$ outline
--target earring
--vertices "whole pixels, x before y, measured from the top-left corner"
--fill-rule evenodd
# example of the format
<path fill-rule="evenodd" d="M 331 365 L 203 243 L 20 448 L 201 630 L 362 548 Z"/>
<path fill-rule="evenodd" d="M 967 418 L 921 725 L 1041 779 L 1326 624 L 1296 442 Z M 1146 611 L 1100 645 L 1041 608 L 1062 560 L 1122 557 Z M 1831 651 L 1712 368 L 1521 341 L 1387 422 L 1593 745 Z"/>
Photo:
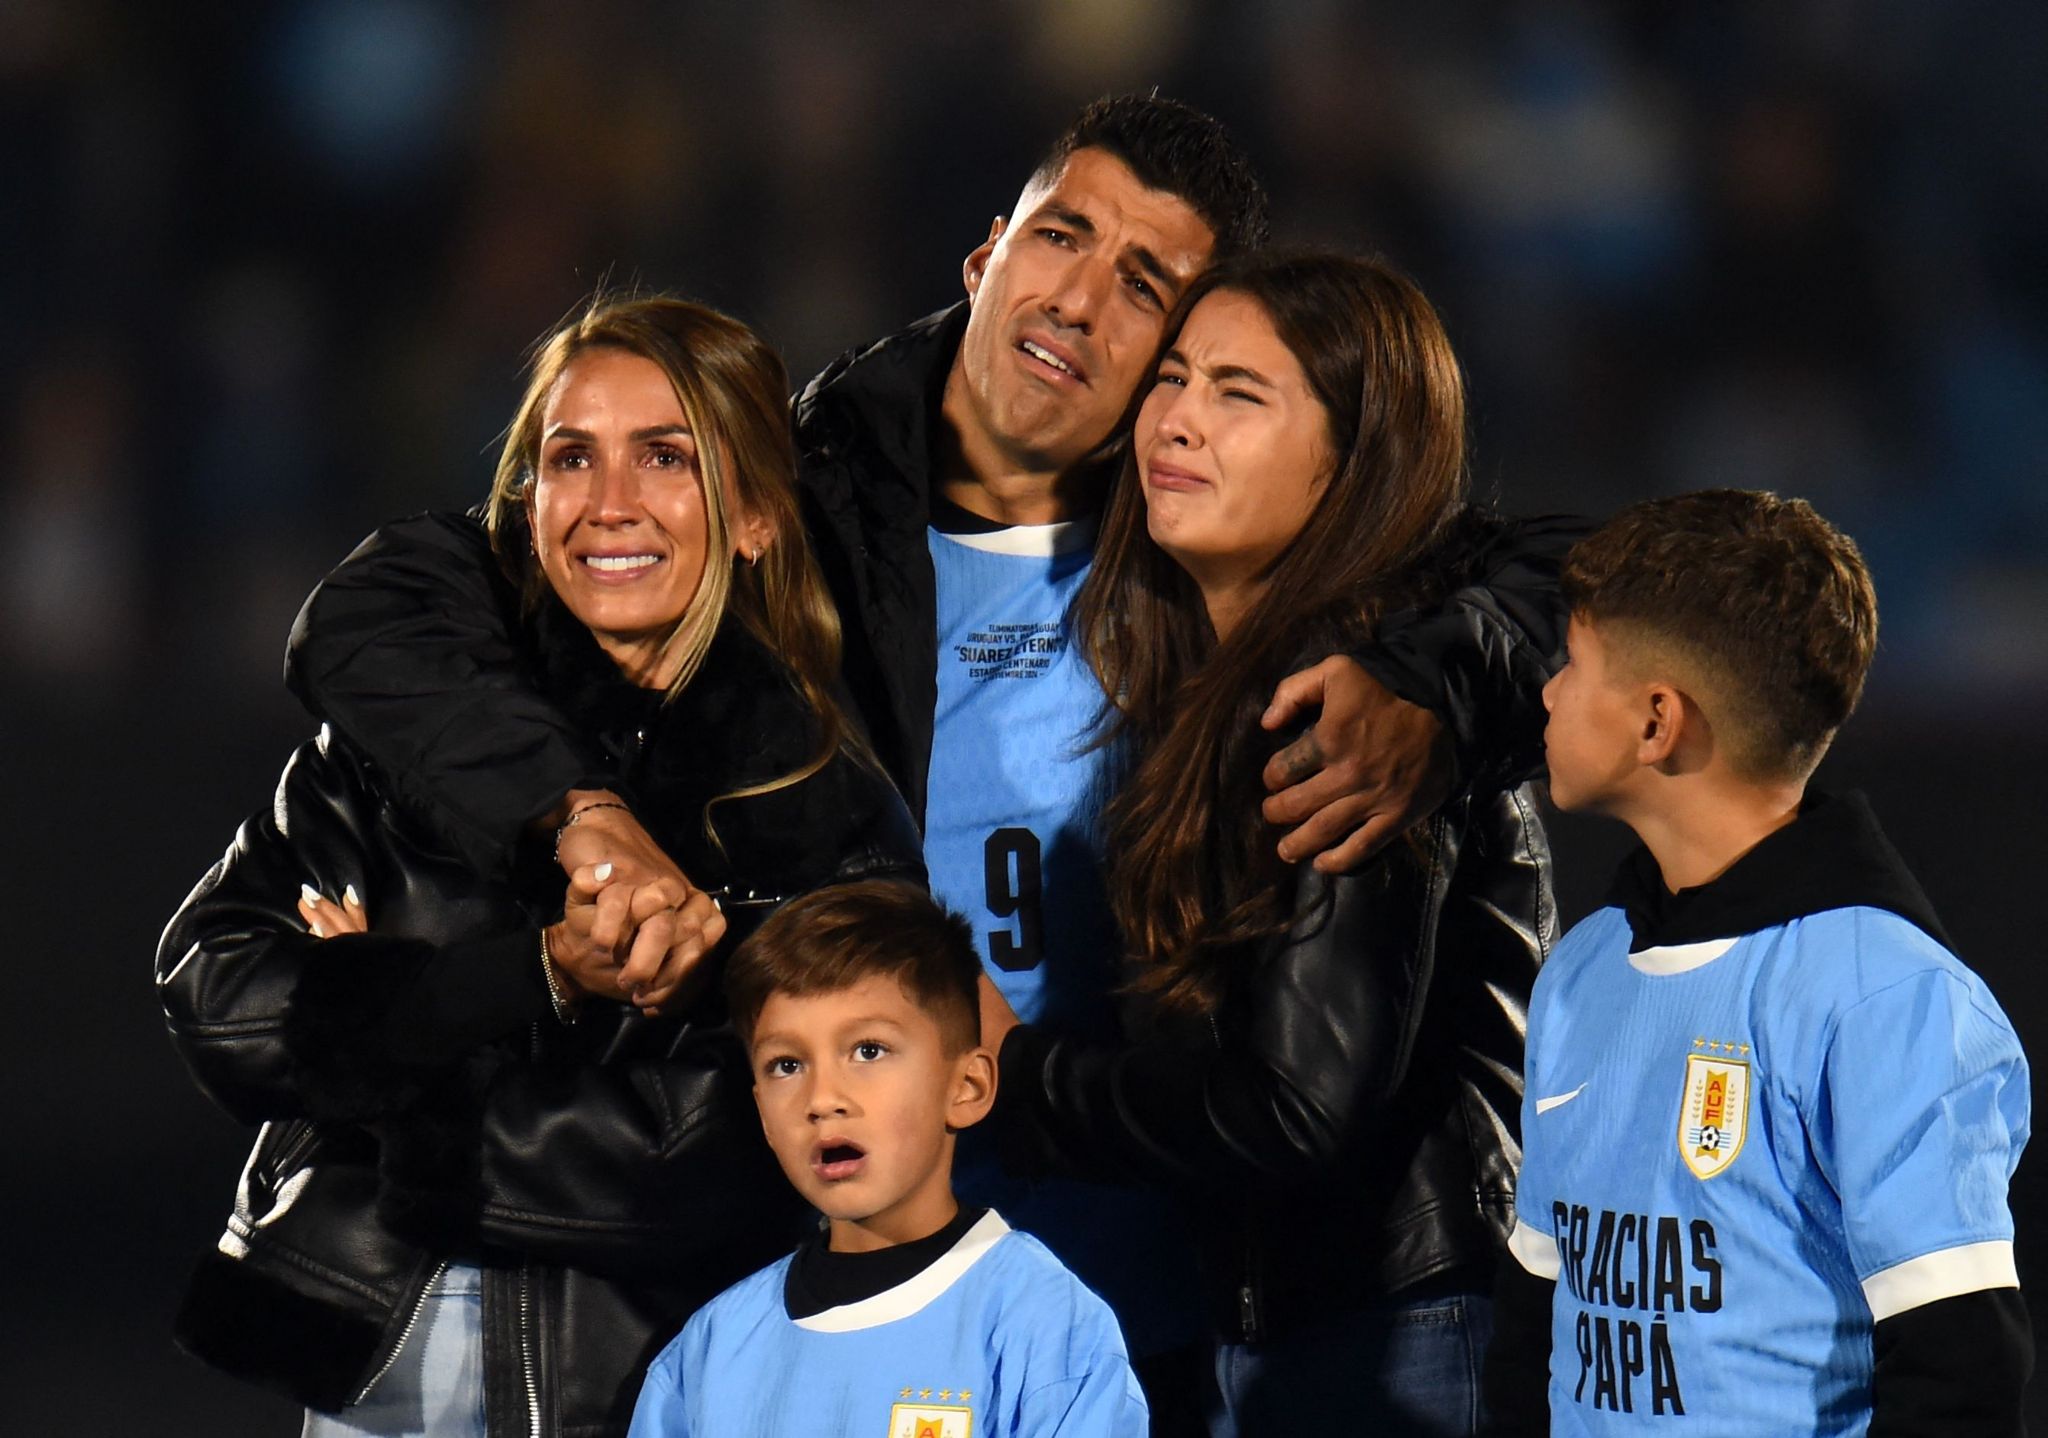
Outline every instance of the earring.
<path fill-rule="evenodd" d="M 750 567 L 757 567 L 763 551 L 761 548 L 756 548 L 749 556 L 749 561 Z"/>

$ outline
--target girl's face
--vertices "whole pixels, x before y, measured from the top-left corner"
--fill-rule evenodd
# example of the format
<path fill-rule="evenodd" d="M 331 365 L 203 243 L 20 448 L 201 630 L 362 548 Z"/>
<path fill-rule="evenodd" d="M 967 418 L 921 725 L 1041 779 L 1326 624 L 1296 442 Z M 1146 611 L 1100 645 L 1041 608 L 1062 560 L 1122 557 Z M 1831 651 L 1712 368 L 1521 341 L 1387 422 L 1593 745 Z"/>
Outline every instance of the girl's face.
<path fill-rule="evenodd" d="M 699 461 L 700 446 L 668 375 L 650 359 L 618 349 L 592 348 L 569 362 L 547 398 L 541 418 L 539 458 L 527 505 L 537 558 L 553 591 L 634 681 L 654 688 L 666 683 L 661 651 L 697 592 L 704 572 L 708 527 Z"/>
<path fill-rule="evenodd" d="M 1302 367 L 1257 300 L 1221 289 L 1201 299 L 1163 360 L 1139 411 L 1133 441 L 1151 537 L 1211 596 L 1219 590 L 1240 590 L 1255 581 L 1303 530 L 1332 471 L 1327 412 L 1312 390 Z"/>

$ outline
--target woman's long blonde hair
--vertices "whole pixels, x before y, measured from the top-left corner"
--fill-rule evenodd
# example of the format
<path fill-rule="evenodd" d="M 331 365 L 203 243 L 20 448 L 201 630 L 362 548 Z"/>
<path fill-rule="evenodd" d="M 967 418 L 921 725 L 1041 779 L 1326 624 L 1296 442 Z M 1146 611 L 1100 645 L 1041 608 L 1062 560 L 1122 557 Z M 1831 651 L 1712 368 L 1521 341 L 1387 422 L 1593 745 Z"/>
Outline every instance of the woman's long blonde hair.
<path fill-rule="evenodd" d="M 542 420 L 549 396 L 571 363 L 589 350 L 605 348 L 640 356 L 659 366 L 671 382 L 697 443 L 706 525 L 705 561 L 698 588 L 663 646 L 676 674 L 666 687 L 670 701 L 692 682 L 727 614 L 731 614 L 786 667 L 801 697 L 819 721 L 819 744 L 805 764 L 787 775 L 719 797 L 736 798 L 780 789 L 815 774 L 842 746 L 866 753 L 833 696 L 840 663 L 841 631 L 837 613 L 805 537 L 796 486 L 796 456 L 789 418 L 786 368 L 774 350 L 746 324 L 708 307 L 670 296 L 599 296 L 537 346 L 524 394 L 505 437 L 485 515 L 495 554 L 531 609 L 549 588 L 534 550 L 527 507 L 537 475 Z M 734 513 L 759 517 L 774 537 L 753 564 L 732 564 Z"/>

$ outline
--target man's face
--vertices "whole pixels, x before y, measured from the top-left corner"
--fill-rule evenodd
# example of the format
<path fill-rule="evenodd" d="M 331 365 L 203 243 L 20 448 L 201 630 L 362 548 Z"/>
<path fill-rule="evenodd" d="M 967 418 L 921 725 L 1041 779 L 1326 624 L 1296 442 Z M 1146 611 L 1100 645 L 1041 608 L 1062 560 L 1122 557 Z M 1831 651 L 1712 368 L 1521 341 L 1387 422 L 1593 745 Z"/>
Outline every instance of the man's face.
<path fill-rule="evenodd" d="M 831 1247 L 836 1251 L 862 1250 L 914 1241 L 940 1229 L 955 1213 L 950 1184 L 952 1131 L 980 1120 L 993 1098 L 993 1060 L 984 1047 L 949 1055 L 940 1025 L 892 977 L 884 974 L 834 992 L 798 996 L 776 993 L 763 1006 L 750 1043 L 755 1095 L 766 1135 L 788 1179 L 831 1223 Z"/>
<path fill-rule="evenodd" d="M 972 309 L 957 362 L 969 402 L 954 422 L 980 431 L 961 438 L 969 454 L 994 454 L 1021 469 L 1065 470 L 1108 439 L 1152 361 L 1168 312 L 1187 284 L 1211 259 L 1215 237 L 1190 204 L 1144 185 L 1121 161 L 1097 148 L 1078 149 L 1049 183 L 1027 187 L 1012 218 L 997 221 L 988 240 L 968 257 L 963 271 Z"/>

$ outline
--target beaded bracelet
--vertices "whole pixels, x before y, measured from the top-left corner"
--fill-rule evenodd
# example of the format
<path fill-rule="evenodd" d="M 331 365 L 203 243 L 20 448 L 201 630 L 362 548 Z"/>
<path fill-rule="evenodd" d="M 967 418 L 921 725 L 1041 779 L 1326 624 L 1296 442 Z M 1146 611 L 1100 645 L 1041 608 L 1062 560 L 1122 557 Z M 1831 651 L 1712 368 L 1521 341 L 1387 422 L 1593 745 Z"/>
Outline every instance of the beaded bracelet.
<path fill-rule="evenodd" d="M 564 834 L 584 816 L 591 812 L 606 809 L 624 810 L 630 812 L 630 806 L 623 803 L 612 801 L 598 801 L 580 807 L 572 811 L 554 833 L 554 857 L 559 863 L 561 842 Z"/>
<path fill-rule="evenodd" d="M 556 977 L 556 965 L 551 955 L 546 926 L 540 928 L 539 948 L 544 977 L 552 1009 L 558 1021 L 565 1026 L 573 1026 L 578 1018 L 569 996 L 565 995 Z"/>

